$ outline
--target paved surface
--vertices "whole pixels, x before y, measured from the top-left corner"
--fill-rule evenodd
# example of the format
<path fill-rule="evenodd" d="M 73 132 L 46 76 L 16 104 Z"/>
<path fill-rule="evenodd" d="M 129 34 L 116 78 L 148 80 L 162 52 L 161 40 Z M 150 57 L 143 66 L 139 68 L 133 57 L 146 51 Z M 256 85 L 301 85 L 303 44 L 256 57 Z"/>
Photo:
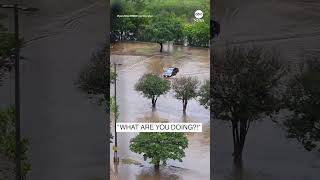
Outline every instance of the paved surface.
<path fill-rule="evenodd" d="M 29 154 L 32 166 L 32 171 L 27 179 L 38 180 L 99 180 L 106 179 L 107 147 L 105 124 L 106 116 L 102 109 L 88 101 L 87 97 L 76 89 L 73 82 L 77 79 L 80 69 L 88 62 L 91 53 L 105 41 L 106 25 L 106 6 L 103 0 L 90 1 L 86 0 L 41 0 L 29 0 L 28 5 L 42 9 L 35 15 L 22 14 L 21 19 L 21 31 L 27 43 L 21 54 L 28 59 L 21 62 L 21 110 L 22 132 L 24 136 L 29 138 L 31 142 Z M 13 86 L 14 78 L 11 74 L 0 89 L 1 106 L 14 102 Z M 12 18 L 7 21 L 11 22 Z"/>

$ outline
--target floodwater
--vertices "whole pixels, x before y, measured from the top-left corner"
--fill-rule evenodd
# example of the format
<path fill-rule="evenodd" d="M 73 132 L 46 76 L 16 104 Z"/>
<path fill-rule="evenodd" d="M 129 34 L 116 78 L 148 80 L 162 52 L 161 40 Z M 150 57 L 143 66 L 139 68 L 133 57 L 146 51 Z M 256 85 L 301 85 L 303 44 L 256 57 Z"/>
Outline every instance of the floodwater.
<path fill-rule="evenodd" d="M 28 157 L 32 166 L 32 170 L 28 175 L 27 180 L 106 180 L 106 165 L 108 157 L 105 125 L 106 115 L 102 107 L 90 102 L 87 96 L 76 87 L 75 83 L 82 69 L 89 61 L 91 54 L 104 43 L 107 24 L 106 4 L 104 0 L 30 0 L 22 2 L 26 6 L 40 8 L 39 12 L 32 14 L 20 13 L 21 36 L 26 42 L 20 54 L 27 59 L 21 60 L 21 130 L 22 136 L 28 138 L 30 142 Z M 7 75 L 0 89 L 0 106 L 3 107 L 14 103 L 14 72 Z M 3 20 L 9 24 L 8 29 L 13 30 L 13 15 L 11 10 L 0 10 L 7 12 L 8 18 Z M 1 3 L 6 3 L 2 0 Z"/>
<path fill-rule="evenodd" d="M 281 57 L 286 66 L 293 66 L 301 60 L 301 55 L 305 53 L 319 52 L 320 42 L 320 5 L 319 1 L 313 0 L 275 0 L 271 1 L 267 0 L 246 0 L 242 1 L 230 0 L 217 0 L 217 18 L 221 24 L 221 33 L 219 38 L 215 39 L 212 45 L 214 49 L 227 42 L 232 44 L 241 45 L 252 45 L 276 48 L 281 55 Z M 301 144 L 294 139 L 287 139 L 285 132 L 281 126 L 277 125 L 270 120 L 266 119 L 254 124 L 249 130 L 244 150 L 243 158 L 244 168 L 242 174 L 242 178 L 235 176 L 232 160 L 232 132 L 229 125 L 231 124 L 213 120 L 213 127 L 211 131 L 214 137 L 212 147 L 214 151 L 212 164 L 214 169 L 213 175 L 215 180 L 317 180 L 320 176 L 320 156 L 319 152 L 309 152 L 304 149 Z"/>
<path fill-rule="evenodd" d="M 209 127 L 210 113 L 195 100 L 192 100 L 188 103 L 187 112 L 184 116 L 182 109 L 182 103 L 174 97 L 171 91 L 165 95 L 159 97 L 156 109 L 152 111 L 151 104 L 151 100 L 145 98 L 140 94 L 134 90 L 134 85 L 143 74 L 150 72 L 162 74 L 164 68 L 172 66 L 178 67 L 180 71 L 175 78 L 181 76 L 195 76 L 202 81 L 209 79 L 209 50 L 207 49 L 185 47 L 168 45 L 164 46 L 164 53 L 159 53 L 159 45 L 151 43 L 118 43 L 112 47 L 111 54 L 111 62 L 116 62 L 124 65 L 118 67 L 117 96 L 120 112 L 119 122 L 198 122 L 203 123 L 203 133 L 186 133 L 190 144 L 186 150 L 186 156 L 181 162 L 169 160 L 166 167 L 162 166 L 159 174 L 155 174 L 154 167 L 147 162 L 143 160 L 143 156 L 129 151 L 129 140 L 138 134 L 136 133 L 118 133 L 118 145 L 120 161 L 118 169 L 118 179 L 123 180 L 147 180 L 151 179 L 172 180 L 192 180 L 197 179 L 202 180 L 206 180 L 210 179 L 210 131 Z M 111 122 L 112 129 L 114 127 L 113 122 Z M 113 93 L 113 86 L 110 92 Z M 113 157 L 112 150 L 110 156 Z M 116 171 L 113 166 L 112 171 Z"/>

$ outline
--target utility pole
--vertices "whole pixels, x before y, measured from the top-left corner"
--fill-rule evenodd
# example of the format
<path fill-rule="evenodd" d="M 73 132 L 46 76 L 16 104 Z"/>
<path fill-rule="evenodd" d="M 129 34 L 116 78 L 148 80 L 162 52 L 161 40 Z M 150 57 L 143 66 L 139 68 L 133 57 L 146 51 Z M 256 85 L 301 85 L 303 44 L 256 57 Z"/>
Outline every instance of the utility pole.
<path fill-rule="evenodd" d="M 122 65 L 123 64 L 118 64 L 114 63 L 113 66 L 114 64 L 114 74 L 115 72 L 114 81 L 114 96 L 115 112 L 114 133 L 115 140 L 114 151 L 114 162 L 117 163 L 119 162 L 118 151 L 117 138 L 116 125 L 118 117 L 118 113 L 117 98 L 117 67 L 118 65 Z"/>
<path fill-rule="evenodd" d="M 117 92 L 116 94 L 117 90 L 116 86 L 117 84 L 117 79 L 116 75 L 117 73 L 116 69 L 117 71 L 116 63 L 114 63 L 114 70 L 115 74 L 114 78 L 115 76 L 114 84 L 115 82 L 114 87 L 114 92 L 115 96 L 114 100 L 116 112 L 115 113 L 115 118 L 114 131 L 115 141 L 114 156 L 114 162 L 118 162 L 117 147 L 117 134 L 116 130 L 117 116 L 118 111 L 117 108 Z"/>
<path fill-rule="evenodd" d="M 13 9 L 14 15 L 14 30 L 15 48 L 14 52 L 15 64 L 14 63 L 15 69 L 15 142 L 15 152 L 16 174 L 16 180 L 21 180 L 22 178 L 21 165 L 21 135 L 20 130 L 21 132 L 20 123 L 20 68 L 19 64 L 20 60 L 20 49 L 19 28 L 19 10 L 26 12 L 35 12 L 39 10 L 37 8 L 23 7 L 19 7 L 18 4 L 0 4 L 0 7 L 3 8 Z"/>
<path fill-rule="evenodd" d="M 14 6 L 14 11 L 15 31 L 15 112 L 16 120 L 15 124 L 16 128 L 15 132 L 16 144 L 15 158 L 16 164 L 16 180 L 21 180 L 21 144 L 20 123 L 20 68 L 19 64 L 20 60 L 20 52 L 19 31 L 19 11 L 18 6 L 16 3 Z"/>

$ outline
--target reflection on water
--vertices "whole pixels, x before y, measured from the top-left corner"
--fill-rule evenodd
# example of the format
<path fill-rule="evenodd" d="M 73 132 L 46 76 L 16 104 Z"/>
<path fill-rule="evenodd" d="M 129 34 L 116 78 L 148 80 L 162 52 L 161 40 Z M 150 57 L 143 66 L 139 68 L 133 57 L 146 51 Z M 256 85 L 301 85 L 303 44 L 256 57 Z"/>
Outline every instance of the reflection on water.
<path fill-rule="evenodd" d="M 165 60 L 163 56 L 160 56 L 160 57 L 153 60 L 150 60 L 148 63 L 148 70 L 150 73 L 154 73 L 158 75 L 160 75 L 164 72 L 167 62 L 166 64 Z"/>
<path fill-rule="evenodd" d="M 176 169 L 172 167 L 161 167 L 160 171 L 156 171 L 151 167 L 146 168 L 142 169 L 140 174 L 136 175 L 136 179 L 139 180 L 180 180 L 181 178 L 179 176 L 172 173 L 176 171 Z"/>
<path fill-rule="evenodd" d="M 112 51 L 111 62 L 121 62 L 124 66 L 119 66 L 117 87 L 118 91 L 118 102 L 120 110 L 119 122 L 203 122 L 203 133 L 188 133 L 186 134 L 189 141 L 189 145 L 185 152 L 186 156 L 182 162 L 170 160 L 167 161 L 167 166 L 161 166 L 159 173 L 155 172 L 153 165 L 148 163 L 148 161 L 144 161 L 142 155 L 134 153 L 129 150 L 130 139 L 137 135 L 137 133 L 118 133 L 118 146 L 120 159 L 120 163 L 118 167 L 118 179 L 123 180 L 170 180 L 208 180 L 210 175 L 210 129 L 209 122 L 210 116 L 209 111 L 204 108 L 195 100 L 190 100 L 186 114 L 183 114 L 181 101 L 177 100 L 174 96 L 173 92 L 169 91 L 166 95 L 163 95 L 158 98 L 156 109 L 152 110 L 151 105 L 151 100 L 145 98 L 140 94 L 134 90 L 134 85 L 141 76 L 145 73 L 152 72 L 161 75 L 165 68 L 172 66 L 178 67 L 180 70 L 175 78 L 183 75 L 188 76 L 196 76 L 201 80 L 209 79 L 209 53 L 208 49 L 188 48 L 189 47 L 167 45 L 168 50 L 164 45 L 164 53 L 158 53 L 158 44 L 150 43 L 119 43 L 112 47 Z M 113 156 L 111 148 L 111 158 Z M 114 127 L 113 122 L 110 126 Z M 111 92 L 114 90 L 112 86 Z"/>
<path fill-rule="evenodd" d="M 156 110 L 157 109 L 152 109 L 152 111 L 150 112 L 145 113 L 145 115 L 143 117 L 139 118 L 137 118 L 137 122 L 145 123 L 149 122 L 150 123 L 162 123 L 169 122 L 169 120 L 164 118 L 161 118 Z"/>
<path fill-rule="evenodd" d="M 285 131 L 268 119 L 251 126 L 250 131 L 247 136 L 246 143 L 243 154 L 243 167 L 241 172 L 234 168 L 233 163 L 232 150 L 233 152 L 232 133 L 228 123 L 224 123 L 220 121 L 214 121 L 212 132 L 218 137 L 214 139 L 213 147 L 214 149 L 214 179 L 223 180 L 305 180 L 318 180 L 320 173 L 320 154 L 308 152 L 295 140 L 290 140 L 286 138 Z"/>

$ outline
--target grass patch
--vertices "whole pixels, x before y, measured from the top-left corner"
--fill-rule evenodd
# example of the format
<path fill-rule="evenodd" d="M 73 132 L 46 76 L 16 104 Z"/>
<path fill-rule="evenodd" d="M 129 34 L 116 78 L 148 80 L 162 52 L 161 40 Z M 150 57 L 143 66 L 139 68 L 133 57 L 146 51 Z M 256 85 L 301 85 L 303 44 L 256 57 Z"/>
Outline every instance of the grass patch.
<path fill-rule="evenodd" d="M 154 48 L 138 48 L 140 49 L 136 49 L 135 52 L 136 55 L 150 56 L 154 54 L 155 50 Z"/>
<path fill-rule="evenodd" d="M 128 158 L 124 158 L 122 160 L 121 158 L 121 162 L 124 164 L 133 165 L 141 165 L 141 163 L 135 160 Z"/>

